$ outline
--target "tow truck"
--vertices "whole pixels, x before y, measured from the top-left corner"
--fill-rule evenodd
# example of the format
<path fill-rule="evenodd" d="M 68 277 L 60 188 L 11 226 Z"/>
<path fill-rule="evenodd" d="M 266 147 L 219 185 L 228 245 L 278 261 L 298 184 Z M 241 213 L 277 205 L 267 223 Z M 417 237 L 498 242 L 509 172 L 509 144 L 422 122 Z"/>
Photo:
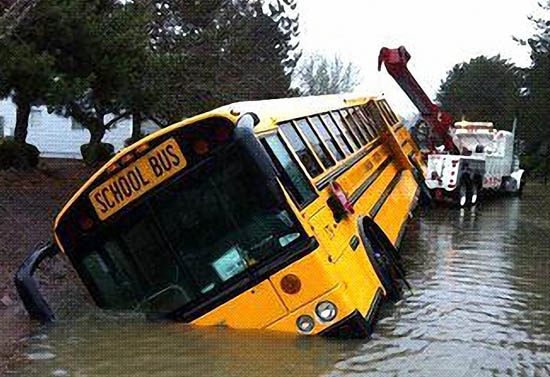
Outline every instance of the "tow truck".
<path fill-rule="evenodd" d="M 514 148 L 516 123 L 514 119 L 513 131 L 497 130 L 492 122 L 472 122 L 463 120 L 456 123 L 450 114 L 441 110 L 427 95 L 408 69 L 407 64 L 411 57 L 404 46 L 394 49 L 382 48 L 379 55 L 378 70 L 380 71 L 383 65 L 421 113 L 414 125 L 414 135 L 418 144 L 422 146 L 427 165 L 425 179 L 425 184 L 435 201 L 450 201 L 460 207 L 477 204 L 482 190 L 487 191 L 521 194 L 525 183 L 524 170 L 519 168 L 519 160 Z"/>

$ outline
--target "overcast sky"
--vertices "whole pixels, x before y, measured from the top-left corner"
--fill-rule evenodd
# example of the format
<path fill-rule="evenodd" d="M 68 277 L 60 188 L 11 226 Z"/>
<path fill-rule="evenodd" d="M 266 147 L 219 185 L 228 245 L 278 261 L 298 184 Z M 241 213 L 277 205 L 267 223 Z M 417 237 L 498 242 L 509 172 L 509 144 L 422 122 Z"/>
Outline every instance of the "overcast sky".
<path fill-rule="evenodd" d="M 395 48 L 403 44 L 412 56 L 408 66 L 410 70 L 430 97 L 434 97 L 441 81 L 454 64 L 482 55 L 492 56 L 499 54 L 520 66 L 530 65 L 528 48 L 519 46 L 511 36 L 526 38 L 533 34 L 534 28 L 526 16 L 538 13 L 537 0 L 384 0 L 378 1 L 356 0 L 297 0 L 300 14 L 301 44 L 304 52 L 319 51 L 328 55 L 338 53 L 342 58 L 352 61 L 361 68 L 363 81 L 358 91 L 379 96 L 382 92 L 398 113 L 408 116 L 417 111 L 394 81 L 385 71 L 377 72 L 377 57 L 381 47 Z"/>

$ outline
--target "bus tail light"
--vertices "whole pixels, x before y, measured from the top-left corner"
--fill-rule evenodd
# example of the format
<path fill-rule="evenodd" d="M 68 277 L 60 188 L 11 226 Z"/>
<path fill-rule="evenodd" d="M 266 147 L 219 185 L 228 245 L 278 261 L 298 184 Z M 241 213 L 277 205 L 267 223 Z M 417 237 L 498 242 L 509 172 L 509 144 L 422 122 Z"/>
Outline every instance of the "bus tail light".
<path fill-rule="evenodd" d="M 288 274 L 282 278 L 280 284 L 281 288 L 285 293 L 290 294 L 294 294 L 298 293 L 301 289 L 301 280 L 296 275 L 292 274 Z"/>
<path fill-rule="evenodd" d="M 296 324 L 298 328 L 301 332 L 308 333 L 312 331 L 314 329 L 315 325 L 314 321 L 312 317 L 308 315 L 302 315 L 300 316 L 299 316 L 296 322 Z"/>

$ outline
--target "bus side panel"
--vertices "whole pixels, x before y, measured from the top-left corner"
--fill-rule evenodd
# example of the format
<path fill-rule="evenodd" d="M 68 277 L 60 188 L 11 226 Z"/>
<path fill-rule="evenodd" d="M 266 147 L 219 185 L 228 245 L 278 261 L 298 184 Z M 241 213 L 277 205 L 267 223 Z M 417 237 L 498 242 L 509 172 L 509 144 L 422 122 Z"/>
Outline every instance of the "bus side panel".
<path fill-rule="evenodd" d="M 314 252 L 295 262 L 291 265 L 272 275 L 270 279 L 286 307 L 292 312 L 296 310 L 301 306 L 314 300 L 323 295 L 337 286 L 340 280 L 334 271 L 328 259 L 327 254 L 321 247 Z M 296 293 L 292 294 L 285 293 L 282 288 L 282 279 L 289 274 L 291 274 L 299 278 L 301 282 L 300 290 Z"/>
<path fill-rule="evenodd" d="M 350 235 L 354 233 L 356 227 L 353 221 L 344 220 L 339 223 L 336 223 L 332 212 L 329 208 L 325 206 L 309 219 L 309 223 L 313 227 L 316 238 L 325 246 L 325 249 L 331 261 L 336 261 L 341 255 L 349 241 Z"/>
<path fill-rule="evenodd" d="M 273 322 L 287 314 L 287 310 L 269 280 L 265 280 L 254 287 L 250 289 L 192 322 L 192 324 L 203 326 L 210 326 L 215 325 L 241 329 L 262 329 L 268 324 Z"/>
<path fill-rule="evenodd" d="M 376 216 L 374 220 L 384 231 L 391 242 L 395 245 L 402 227 L 406 221 L 409 213 L 416 200 L 416 193 L 418 186 L 410 171 L 406 170 L 401 173 L 401 177 L 399 182 L 392 191 Z"/>
<path fill-rule="evenodd" d="M 373 183 L 366 192 L 358 200 L 354 206 L 355 212 L 358 216 L 365 215 L 369 215 L 372 209 L 380 199 L 393 178 L 397 173 L 397 169 L 393 163 L 387 166 L 384 170 Z"/>
<path fill-rule="evenodd" d="M 346 293 L 357 310 L 364 316 L 369 311 L 375 296 L 378 289 L 383 289 L 374 269 L 368 258 L 362 242 L 355 250 L 350 246 L 345 250 L 341 257 L 337 262 L 335 266 L 343 280 L 346 287 Z"/>

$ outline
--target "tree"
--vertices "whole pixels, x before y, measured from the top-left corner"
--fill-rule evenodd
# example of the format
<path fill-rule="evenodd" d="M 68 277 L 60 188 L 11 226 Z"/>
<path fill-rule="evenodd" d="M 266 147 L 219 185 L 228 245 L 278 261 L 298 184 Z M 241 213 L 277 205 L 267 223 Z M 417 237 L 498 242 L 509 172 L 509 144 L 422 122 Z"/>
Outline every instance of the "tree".
<path fill-rule="evenodd" d="M 16 114 L 16 122 L 14 134 L 15 141 L 21 145 L 25 144 L 31 107 L 44 104 L 54 88 L 54 58 L 46 52 L 39 51 L 33 42 L 24 38 L 23 34 L 28 25 L 33 23 L 37 16 L 33 11 L 27 14 L 34 3 L 33 1 L 15 1 L 1 0 L 0 5 L 0 18 L 1 22 L 0 39 L 0 99 L 10 96 L 17 107 Z M 12 29 L 16 31 L 15 35 L 3 32 Z"/>
<path fill-rule="evenodd" d="M 158 116 L 169 123 L 200 112 L 225 104 L 237 101 L 289 96 L 290 92 L 291 76 L 300 55 L 296 41 L 298 34 L 298 16 L 293 14 L 296 3 L 292 0 L 286 0 L 284 4 L 280 1 L 273 2 L 266 8 L 261 1 L 240 1 L 224 2 L 216 9 L 211 8 L 207 11 L 199 12 L 195 9 L 189 19 L 184 18 L 175 23 L 182 25 L 180 32 L 165 33 L 158 44 L 160 50 L 166 51 L 165 56 L 164 72 L 167 77 L 159 106 Z M 170 13 L 185 15 L 184 8 Z M 185 2 L 176 2 L 175 6 L 190 6 Z"/>
<path fill-rule="evenodd" d="M 148 55 L 143 64 L 135 69 L 134 74 L 126 86 L 128 92 L 123 95 L 127 107 L 133 115 L 133 141 L 140 136 L 140 120 L 150 118 L 162 125 L 167 125 L 187 117 L 227 103 L 244 100 L 288 96 L 291 75 L 299 56 L 296 40 L 298 33 L 298 17 L 292 14 L 295 7 L 295 1 L 273 2 L 267 7 L 260 1 L 186 1 L 164 0 L 152 3 L 141 0 L 139 4 L 151 14 L 148 27 L 149 42 Z"/>
<path fill-rule="evenodd" d="M 315 53 L 304 60 L 299 66 L 297 70 L 296 78 L 300 89 L 303 95 L 314 95 L 333 94 L 351 92 L 360 82 L 360 70 L 356 65 L 351 62 L 344 62 L 338 55 L 334 55 L 331 59 L 318 53 Z"/>
<path fill-rule="evenodd" d="M 37 0 L 0 0 L 0 39 L 10 36 L 14 28 L 24 19 L 27 14 L 35 5 Z"/>
<path fill-rule="evenodd" d="M 152 118 L 166 124 L 219 105 L 235 101 L 288 95 L 291 75 L 299 55 L 297 51 L 297 16 L 289 16 L 287 11 L 295 9 L 294 0 L 264 4 L 261 0 L 247 1 L 160 0 L 155 2 L 106 0 L 40 0 L 32 10 L 33 16 L 18 27 L 17 38 L 31 46 L 41 56 L 49 57 L 50 70 L 41 70 L 53 83 L 53 89 L 47 93 L 47 105 L 56 113 L 73 117 L 90 131 L 90 142 L 83 150 L 84 154 L 91 150 L 95 156 L 104 148 L 101 143 L 105 132 L 119 119 L 130 116 L 134 119 L 133 136 L 139 137 L 141 119 Z M 7 81 L 3 75 L 0 80 Z"/>
<path fill-rule="evenodd" d="M 35 166 L 38 162 L 39 152 L 37 148 L 26 143 L 28 124 L 32 106 L 39 106 L 45 104 L 55 88 L 54 58 L 47 53 L 38 50 L 32 41 L 28 41 L 21 35 L 26 26 L 36 15 L 31 12 L 35 1 L 2 0 L 0 4 L 0 99 L 11 97 L 16 106 L 16 121 L 13 140 L 4 140 L 0 149 L 0 168 L 14 167 L 23 168 Z"/>
<path fill-rule="evenodd" d="M 436 98 L 443 110 L 450 113 L 457 120 L 464 118 L 474 121 L 492 121 L 498 128 L 510 129 L 519 107 L 520 94 L 523 78 L 521 70 L 511 63 L 499 56 L 491 57 L 479 56 L 466 62 L 455 65 L 442 82 Z"/>
<path fill-rule="evenodd" d="M 15 141 L 21 144 L 25 144 L 31 107 L 44 104 L 48 95 L 52 90 L 54 82 L 52 82 L 54 65 L 53 58 L 46 53 L 38 52 L 33 45 L 16 39 L 2 39 L 0 43 L 0 98 L 11 96 L 16 106 L 16 122 L 14 134 Z"/>
<path fill-rule="evenodd" d="M 56 78 L 56 84 L 60 89 L 49 105 L 56 113 L 74 118 L 90 131 L 90 142 L 81 148 L 85 160 L 91 163 L 107 158 L 113 147 L 101 143 L 106 131 L 120 119 L 131 115 L 131 110 L 128 105 L 128 96 L 132 91 L 131 85 L 137 81 L 141 72 L 140 68 L 146 60 L 149 40 L 146 30 L 147 21 L 145 12 L 135 3 L 121 3 L 115 0 L 42 0 L 34 10 L 41 15 L 40 21 L 27 30 L 27 38 L 54 56 L 56 68 L 61 73 Z"/>
<path fill-rule="evenodd" d="M 531 64 L 530 68 L 526 70 L 526 94 L 523 99 L 522 104 L 522 123 L 520 129 L 520 135 L 525 139 L 528 149 L 541 151 L 548 150 L 550 146 L 550 127 L 548 126 L 550 119 L 550 109 L 547 104 L 550 103 L 550 83 L 548 79 L 550 71 L 550 0 L 543 3 L 538 3 L 543 13 L 546 17 L 537 18 L 529 17 L 535 28 L 535 34 L 526 40 L 521 40 L 517 38 L 514 39 L 524 45 L 528 45 L 531 50 Z"/>

